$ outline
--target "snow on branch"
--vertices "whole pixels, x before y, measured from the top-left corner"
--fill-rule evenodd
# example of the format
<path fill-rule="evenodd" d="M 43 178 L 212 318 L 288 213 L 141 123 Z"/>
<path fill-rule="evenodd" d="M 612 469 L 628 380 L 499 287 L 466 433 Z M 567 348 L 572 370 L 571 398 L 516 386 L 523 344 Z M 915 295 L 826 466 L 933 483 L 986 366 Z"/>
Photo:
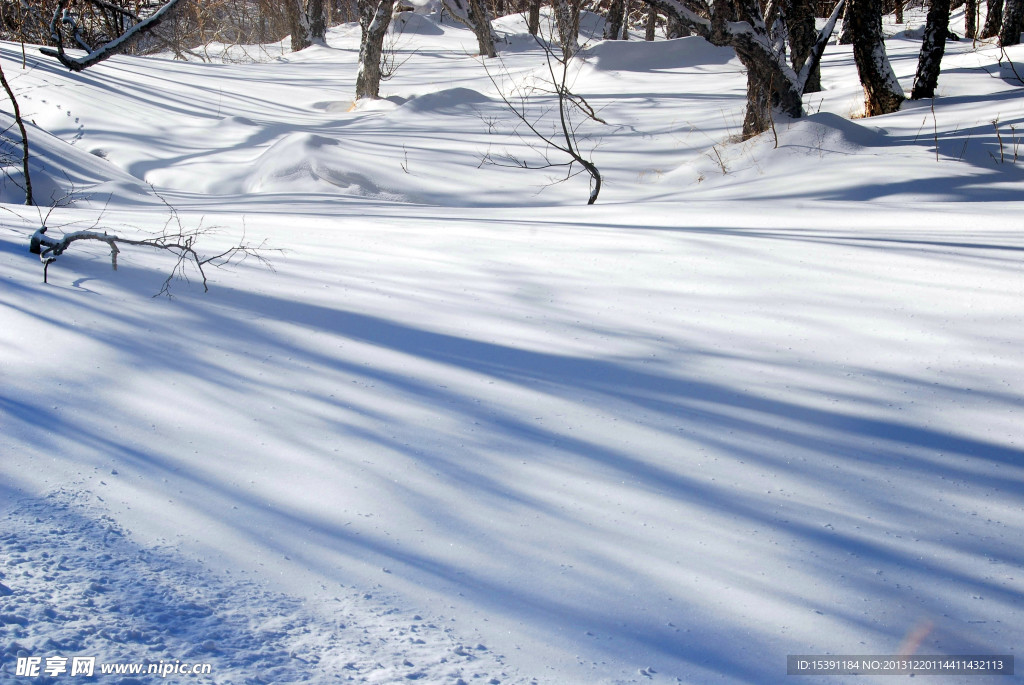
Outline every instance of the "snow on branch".
<path fill-rule="evenodd" d="M 77 22 L 70 9 L 73 0 L 68 0 L 58 4 L 50 24 L 51 37 L 57 49 L 46 47 L 39 48 L 41 53 L 55 58 L 72 71 L 78 72 L 123 51 L 133 40 L 155 28 L 167 18 L 173 10 L 183 0 L 170 0 L 145 19 L 121 9 L 120 13 L 137 21 L 122 34 L 98 47 L 89 46 L 81 38 Z M 65 52 L 63 35 L 61 25 L 68 26 L 76 43 L 89 54 L 82 57 L 71 57 Z M 101 0 L 88 0 L 93 4 L 106 8 L 109 4 Z"/>
<path fill-rule="evenodd" d="M 159 235 L 147 238 L 129 238 L 95 230 L 84 230 L 65 233 L 59 238 L 51 237 L 45 224 L 32 234 L 30 241 L 30 252 L 39 256 L 44 268 L 44 283 L 48 283 L 48 267 L 77 241 L 96 241 L 104 243 L 109 247 L 112 268 L 117 271 L 120 246 L 138 246 L 168 251 L 176 257 L 176 261 L 157 295 L 170 295 L 171 282 L 178 278 L 188 281 L 187 267 L 191 265 L 198 272 L 205 293 L 209 291 L 207 267 L 219 268 L 233 262 L 239 262 L 251 257 L 268 268 L 273 268 L 266 255 L 270 251 L 280 252 L 266 246 L 265 242 L 254 245 L 242 241 L 216 254 L 203 256 L 197 249 L 197 243 L 201 238 L 214 232 L 212 228 L 202 227 L 185 230 L 179 222 L 177 231 L 165 231 Z"/>

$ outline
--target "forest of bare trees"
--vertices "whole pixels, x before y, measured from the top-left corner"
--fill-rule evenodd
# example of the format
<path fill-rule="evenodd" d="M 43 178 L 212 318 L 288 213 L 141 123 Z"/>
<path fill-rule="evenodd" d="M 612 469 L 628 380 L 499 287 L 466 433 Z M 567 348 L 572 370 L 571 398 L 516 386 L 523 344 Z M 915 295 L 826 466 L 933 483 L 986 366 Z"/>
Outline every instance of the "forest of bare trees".
<path fill-rule="evenodd" d="M 551 10 L 563 56 L 570 59 L 580 50 L 579 18 L 582 11 L 606 16 L 605 40 L 628 39 L 631 31 L 643 30 L 646 39 L 700 35 L 714 44 L 733 48 L 748 74 L 748 100 L 743 132 L 746 138 L 767 130 L 776 111 L 792 117 L 801 117 L 803 94 L 819 90 L 818 63 L 841 16 L 843 23 L 841 41 L 850 41 L 865 93 L 866 116 L 895 111 L 906 96 L 895 78 L 884 50 L 881 16 L 894 11 L 899 19 L 907 3 L 893 0 L 551 0 Z M 0 4 L 0 31 L 4 38 L 37 45 L 71 69 L 81 70 L 115 53 L 170 52 L 179 58 L 202 57 L 200 47 L 214 42 L 228 44 L 262 44 L 289 39 L 294 51 L 324 40 L 328 26 L 359 21 L 362 34 L 355 98 L 378 98 L 383 60 L 387 59 L 384 41 L 394 14 L 414 9 L 401 0 L 45 0 L 38 2 L 3 0 Z M 987 0 L 984 25 L 980 21 L 980 0 L 954 4 L 947 0 L 931 0 L 912 98 L 933 97 L 946 40 L 958 38 L 948 33 L 950 10 L 965 5 L 968 38 L 998 37 L 1003 46 L 1020 42 L 1024 0 Z M 493 18 L 516 13 L 527 16 L 531 33 L 536 33 L 541 12 L 540 0 L 436 0 L 432 12 L 441 13 L 475 31 L 481 57 L 494 57 L 502 48 L 492 26 Z M 831 17 L 822 31 L 815 30 L 816 20 Z"/>

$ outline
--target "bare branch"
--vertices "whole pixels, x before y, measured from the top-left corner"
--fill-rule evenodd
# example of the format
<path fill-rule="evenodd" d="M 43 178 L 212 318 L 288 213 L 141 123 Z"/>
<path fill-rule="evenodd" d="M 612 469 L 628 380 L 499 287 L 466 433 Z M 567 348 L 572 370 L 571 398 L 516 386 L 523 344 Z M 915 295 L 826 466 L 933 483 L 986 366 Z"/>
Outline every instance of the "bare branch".
<path fill-rule="evenodd" d="M 550 45 L 537 36 L 533 36 L 545 54 L 548 83 L 519 82 L 513 83 L 509 94 L 485 62 L 480 59 L 486 74 L 503 102 L 520 123 L 512 130 L 529 147 L 543 158 L 543 163 L 530 163 L 506 153 L 507 165 L 496 161 L 489 151 L 480 162 L 526 169 L 566 168 L 566 176 L 553 183 L 561 183 L 584 172 L 590 175 L 591 189 L 587 204 L 595 204 L 602 185 L 600 170 L 580 152 L 577 133 L 586 119 L 606 124 L 584 97 L 572 91 L 570 72 L 571 56 L 558 56 Z M 530 115 L 530 100 L 538 94 L 557 98 L 557 105 L 543 110 L 537 115 Z M 551 111 L 557 111 L 558 125 L 552 125 L 550 134 L 542 123 Z M 561 161 L 552 161 L 551 150 L 565 155 L 568 159 Z M 525 127 L 531 137 L 543 145 L 531 141 L 517 131 L 520 126 Z M 573 116 L 573 111 L 582 114 L 584 122 Z M 506 77 L 508 72 L 498 56 Z"/>
<path fill-rule="evenodd" d="M 207 267 L 220 268 L 232 263 L 239 263 L 251 257 L 267 268 L 273 268 L 267 257 L 267 252 L 281 252 L 279 249 L 268 248 L 265 240 L 255 246 L 244 241 L 244 234 L 240 242 L 216 254 L 209 256 L 202 255 L 196 247 L 200 238 L 213 232 L 210 228 L 183 229 L 175 213 L 171 220 L 178 221 L 178 232 L 165 230 L 158 236 L 147 238 L 128 238 L 104 232 L 85 230 L 64 233 L 59 239 L 49 236 L 45 224 L 33 234 L 30 241 L 30 252 L 38 254 L 44 266 L 44 283 L 48 283 L 48 267 L 77 241 L 96 241 L 104 243 L 110 248 L 111 267 L 117 271 L 120 246 L 136 246 L 168 251 L 176 257 L 175 263 L 157 295 L 170 295 L 171 284 L 176 279 L 189 280 L 186 267 L 190 265 L 198 271 L 204 291 L 209 291 Z"/>

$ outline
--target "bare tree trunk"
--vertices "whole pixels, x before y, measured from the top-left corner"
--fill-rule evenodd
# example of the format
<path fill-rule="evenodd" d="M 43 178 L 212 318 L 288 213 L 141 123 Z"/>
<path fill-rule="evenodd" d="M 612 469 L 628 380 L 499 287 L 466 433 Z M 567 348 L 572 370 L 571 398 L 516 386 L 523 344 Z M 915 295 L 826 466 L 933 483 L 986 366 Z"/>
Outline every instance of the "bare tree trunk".
<path fill-rule="evenodd" d="M 819 61 L 841 13 L 845 7 L 845 0 L 836 3 L 799 73 L 794 70 L 784 54 L 779 53 L 767 29 L 758 0 L 716 0 L 707 8 L 709 12 L 695 11 L 675 0 L 645 0 L 648 4 L 664 13 L 669 19 L 685 26 L 715 45 L 732 47 L 747 70 L 748 86 L 748 111 L 744 123 L 744 138 L 766 131 L 772 124 L 772 108 L 776 107 L 789 117 L 798 118 L 803 114 L 802 92 L 809 74 Z M 880 30 L 881 19 L 879 13 L 878 20 Z"/>
<path fill-rule="evenodd" d="M 496 57 L 496 37 L 493 30 L 491 16 L 483 0 L 469 0 L 469 15 L 473 29 L 478 41 L 479 55 L 491 58 Z"/>
<path fill-rule="evenodd" d="M 310 38 L 316 42 L 325 42 L 328 23 L 328 19 L 327 15 L 328 7 L 324 0 L 308 0 L 307 11 Z"/>
<path fill-rule="evenodd" d="M 898 24 L 904 24 L 904 7 L 903 0 L 896 0 L 894 8 L 895 19 Z"/>
<path fill-rule="evenodd" d="M 987 10 L 986 20 L 980 38 L 990 38 L 998 35 L 1003 22 L 1002 20 L 1003 14 L 1003 0 L 987 0 L 986 4 Z"/>
<path fill-rule="evenodd" d="M 474 33 L 478 42 L 478 51 L 481 56 L 492 58 L 496 56 L 496 44 L 498 40 L 493 28 L 491 15 L 484 0 L 444 0 L 445 5 L 454 19 L 468 26 Z"/>
<path fill-rule="evenodd" d="M 666 37 L 669 39 L 673 39 L 685 37 L 691 35 L 691 30 L 676 18 L 669 14 L 666 27 Z"/>
<path fill-rule="evenodd" d="M 815 2 L 811 0 L 789 0 L 788 7 L 785 16 L 787 24 L 791 48 L 791 56 L 794 70 L 800 72 L 817 38 L 817 32 L 815 24 Z M 812 93 L 821 91 L 820 76 L 820 66 L 816 66 L 811 72 L 804 89 L 804 93 Z"/>
<path fill-rule="evenodd" d="M 569 0 L 553 0 L 553 7 L 563 55 L 564 59 L 571 59 L 580 49 L 578 37 L 578 24 L 574 23 L 573 7 Z"/>
<path fill-rule="evenodd" d="M 854 40 L 853 33 L 853 23 L 851 20 L 851 2 L 847 2 L 844 11 L 842 28 L 838 42 L 841 45 L 848 45 L 853 44 Z"/>
<path fill-rule="evenodd" d="M 530 35 L 537 36 L 539 32 L 541 0 L 530 0 L 528 12 L 528 30 Z"/>
<path fill-rule="evenodd" d="M 34 204 L 29 165 L 29 143 L 26 128 L 23 121 L 18 103 L 14 93 L 1 67 L 0 68 L 0 83 L 10 99 L 15 120 L 22 138 L 22 160 L 23 172 L 25 180 L 25 191 L 26 195 L 25 204 L 30 206 Z"/>
<path fill-rule="evenodd" d="M 289 23 L 291 34 L 291 47 L 292 51 L 298 51 L 306 48 L 312 45 L 312 40 L 309 21 L 304 4 L 303 0 L 286 0 L 286 11 Z"/>
<path fill-rule="evenodd" d="M 847 15 L 853 35 L 853 53 L 865 94 L 865 116 L 874 116 L 894 112 L 899 109 L 905 95 L 892 70 L 885 49 L 881 18 L 882 8 L 880 0 L 849 0 Z"/>
<path fill-rule="evenodd" d="M 369 98 L 378 99 L 381 77 L 381 60 L 383 52 L 383 42 L 391 20 L 395 0 L 359 0 L 361 35 L 359 66 L 356 83 L 356 99 Z"/>
<path fill-rule="evenodd" d="M 645 41 L 649 42 L 654 41 L 656 32 L 657 22 L 657 11 L 652 7 L 648 6 L 645 27 Z"/>
<path fill-rule="evenodd" d="M 1022 25 L 1022 17 L 1024 17 L 1024 0 L 1005 0 L 1005 13 L 999 37 L 1000 46 L 1005 47 L 1019 44 Z"/>
<path fill-rule="evenodd" d="M 626 0 L 612 0 L 608 8 L 603 36 L 604 40 L 617 40 L 621 38 L 624 20 L 624 15 L 626 7 Z"/>
<path fill-rule="evenodd" d="M 931 0 L 931 6 L 928 12 L 926 26 L 919 58 L 919 62 L 912 92 L 911 99 L 934 98 L 947 36 L 951 9 L 949 0 Z"/>
<path fill-rule="evenodd" d="M 967 0 L 965 10 L 965 38 L 975 39 L 977 36 L 978 0 Z"/>

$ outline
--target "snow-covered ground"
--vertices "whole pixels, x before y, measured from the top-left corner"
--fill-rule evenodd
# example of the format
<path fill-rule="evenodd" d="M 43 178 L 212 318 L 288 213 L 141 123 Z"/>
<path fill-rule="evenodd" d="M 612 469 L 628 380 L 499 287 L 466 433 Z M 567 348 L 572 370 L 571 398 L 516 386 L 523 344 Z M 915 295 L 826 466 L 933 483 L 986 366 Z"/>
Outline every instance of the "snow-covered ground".
<path fill-rule="evenodd" d="M 486 155 L 532 155 L 463 29 L 409 16 L 395 49 L 407 58 L 375 102 L 352 109 L 358 27 L 333 28 L 328 44 L 247 64 L 118 57 L 77 75 L 18 45 L 0 44 L 0 57 L 30 125 L 37 199 L 76 200 L 51 212 L 23 207 L 16 184 L 5 183 L 0 231 L 0 682 L 34 682 L 14 674 L 17 657 L 96 656 L 98 663 L 210 663 L 197 682 L 760 683 L 785 681 L 788 654 L 1015 654 L 1024 637 L 1024 350 L 1024 237 L 1022 225 L 1024 86 L 992 44 L 949 43 L 937 97 L 883 117 L 855 120 L 861 94 L 849 48 L 831 45 L 822 66 L 825 92 L 807 97 L 808 116 L 746 143 L 730 142 L 741 127 L 746 78 L 732 53 L 697 40 L 590 44 L 573 81 L 608 124 L 589 123 L 585 145 L 606 179 L 599 203 L 588 208 L 585 176 L 551 186 L 552 174 L 481 163 Z M 44 217 L 52 233 L 91 227 L 134 238 L 177 226 L 168 205 L 185 227 L 212 226 L 200 250 L 267 240 L 273 272 L 252 261 L 211 272 L 209 294 L 194 280 L 172 284 L 173 299 L 154 298 L 172 265 L 166 254 L 125 247 L 113 272 L 105 246 L 75 247 L 51 266 L 47 286 L 27 241 Z M 487 67 L 502 89 L 545 70 L 519 19 L 503 19 L 507 50 Z M 908 92 L 920 43 L 911 27 L 890 26 L 889 56 Z M 1008 51 L 1023 75 L 1024 47 Z M 64 673 L 37 683 L 82 680 Z"/>

